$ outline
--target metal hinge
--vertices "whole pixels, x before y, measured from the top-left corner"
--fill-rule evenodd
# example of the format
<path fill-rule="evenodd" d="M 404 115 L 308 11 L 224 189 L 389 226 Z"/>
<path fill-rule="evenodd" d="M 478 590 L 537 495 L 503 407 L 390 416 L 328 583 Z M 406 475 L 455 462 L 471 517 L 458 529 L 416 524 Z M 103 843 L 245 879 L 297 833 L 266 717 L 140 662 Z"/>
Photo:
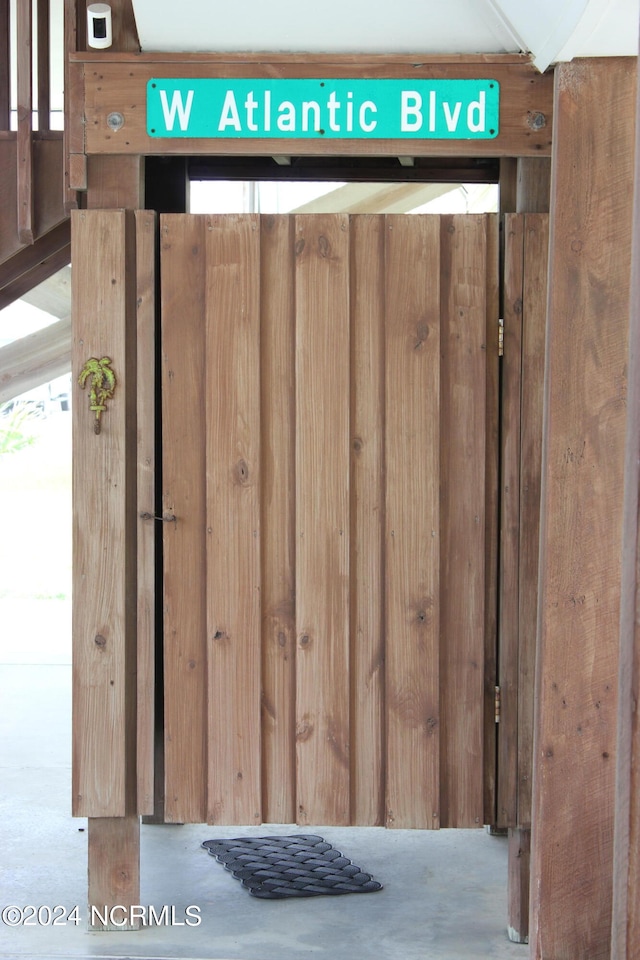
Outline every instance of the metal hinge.
<path fill-rule="evenodd" d="M 494 689 L 495 691 L 495 698 L 494 702 L 495 710 L 495 723 L 498 724 L 501 718 L 501 687 L 496 685 Z"/>
<path fill-rule="evenodd" d="M 504 355 L 504 319 L 498 319 L 498 356 L 501 357 Z"/>

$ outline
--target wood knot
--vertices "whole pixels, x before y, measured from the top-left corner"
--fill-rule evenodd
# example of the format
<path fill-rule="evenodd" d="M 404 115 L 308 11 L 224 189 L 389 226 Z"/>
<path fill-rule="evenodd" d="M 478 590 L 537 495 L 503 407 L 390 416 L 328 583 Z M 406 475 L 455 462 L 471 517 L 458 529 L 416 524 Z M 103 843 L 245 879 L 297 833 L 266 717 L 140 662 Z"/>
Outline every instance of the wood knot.
<path fill-rule="evenodd" d="M 97 634 L 94 639 L 94 643 L 101 649 L 105 649 L 107 643 L 106 639 L 103 635 Z"/>
<path fill-rule="evenodd" d="M 296 242 L 294 247 L 295 251 L 295 255 L 298 256 L 302 253 L 305 247 L 305 242 L 304 238 L 299 238 Z"/>
<path fill-rule="evenodd" d="M 318 239 L 318 247 L 321 258 L 328 258 L 330 253 L 330 245 L 328 239 L 324 235 L 320 235 Z"/>
<path fill-rule="evenodd" d="M 416 328 L 416 341 L 414 345 L 414 350 L 420 349 L 429 336 L 429 328 L 427 322 L 419 322 Z"/>
<path fill-rule="evenodd" d="M 305 634 L 300 637 L 300 645 L 303 647 L 307 647 L 310 643 L 310 638 L 309 636 Z"/>
<path fill-rule="evenodd" d="M 249 469 L 248 465 L 244 459 L 240 459 L 235 465 L 234 470 L 234 481 L 240 485 L 246 485 L 249 480 Z"/>

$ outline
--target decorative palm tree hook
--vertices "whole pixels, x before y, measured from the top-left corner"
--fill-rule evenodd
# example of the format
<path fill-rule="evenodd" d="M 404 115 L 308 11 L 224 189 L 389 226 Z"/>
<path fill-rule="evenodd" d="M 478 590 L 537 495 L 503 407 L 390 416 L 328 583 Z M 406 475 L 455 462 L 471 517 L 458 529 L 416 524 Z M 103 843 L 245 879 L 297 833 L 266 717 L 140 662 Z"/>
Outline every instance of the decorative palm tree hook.
<path fill-rule="evenodd" d="M 101 430 L 101 415 L 106 409 L 106 401 L 113 397 L 117 381 L 114 373 L 111 368 L 112 360 L 108 356 L 100 359 L 91 358 L 86 362 L 79 377 L 78 382 L 82 389 L 86 388 L 87 380 L 91 377 L 91 386 L 89 396 L 90 410 L 95 412 L 94 431 L 98 435 Z"/>

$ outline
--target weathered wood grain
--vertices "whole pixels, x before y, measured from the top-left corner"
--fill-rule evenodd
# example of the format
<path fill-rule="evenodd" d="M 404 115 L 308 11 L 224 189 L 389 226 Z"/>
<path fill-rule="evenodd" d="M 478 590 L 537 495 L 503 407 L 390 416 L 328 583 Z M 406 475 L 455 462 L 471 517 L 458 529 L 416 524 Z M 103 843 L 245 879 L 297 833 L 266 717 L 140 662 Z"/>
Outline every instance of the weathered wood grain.
<path fill-rule="evenodd" d="M 351 416 L 350 590 L 351 682 L 351 743 L 352 821 L 361 825 L 383 825 L 385 768 L 384 727 L 384 579 L 383 556 L 384 512 L 384 275 L 385 219 L 379 216 L 350 217 L 351 247 L 350 279 L 351 309 L 351 377 L 350 394 Z"/>
<path fill-rule="evenodd" d="M 155 416 L 156 393 L 155 365 L 156 215 L 150 211 L 137 211 L 135 215 L 136 226 L 137 344 L 137 495 L 138 530 L 137 581 L 138 587 L 137 610 L 137 780 L 138 814 L 154 814 L 155 695 L 156 673 L 155 643 L 156 637 L 155 604 L 156 594 L 156 564 L 155 547 L 157 522 L 154 518 L 156 498 L 155 475 Z"/>
<path fill-rule="evenodd" d="M 463 140 L 456 142 L 455 151 L 458 156 L 541 156 L 550 154 L 553 124 L 552 73 L 540 74 L 526 56 L 514 62 L 513 57 L 484 59 L 456 57 L 395 56 L 391 57 L 326 55 L 322 56 L 207 55 L 122 55 L 101 51 L 98 68 L 92 54 L 79 55 L 78 59 L 84 63 L 85 87 L 86 143 L 88 154 L 238 154 L 238 140 L 182 139 L 148 137 L 146 130 L 146 84 L 151 77 L 311 77 L 356 78 L 364 76 L 421 79 L 491 77 L 501 84 L 500 128 L 498 137 L 481 141 Z M 406 154 L 407 140 L 361 140 L 341 141 L 300 139 L 287 141 L 286 152 L 296 155 L 377 155 L 396 156 Z M 451 154 L 451 141 L 411 140 L 411 154 L 418 156 L 446 156 Z M 244 154 L 274 155 L 283 153 L 283 140 L 246 140 L 241 145 Z M 126 128 L 114 137 L 106 123 L 107 114 L 115 110 L 125 113 Z M 547 124 L 535 131 L 530 124 L 531 115 L 543 113 Z"/>
<path fill-rule="evenodd" d="M 499 517 L 499 371 L 498 330 L 500 314 L 499 259 L 499 226 L 497 216 L 487 217 L 486 256 L 487 260 L 486 327 L 486 381 L 485 498 L 485 561 L 484 654 L 484 718 L 483 722 L 484 756 L 483 782 L 484 790 L 484 807 L 483 824 L 496 824 L 496 759 L 495 688 L 497 676 Z"/>
<path fill-rule="evenodd" d="M 208 782 L 207 821 L 214 823 L 261 823 L 261 708 L 260 451 L 260 220 L 254 215 L 207 217 L 202 254 L 206 271 L 204 307 L 200 322 L 205 324 L 205 378 L 198 391 L 205 410 L 206 488 L 206 533 L 206 581 L 208 693 Z"/>
<path fill-rule="evenodd" d="M 502 359 L 501 409 L 502 415 L 500 498 L 499 641 L 499 677 L 501 706 L 498 741 L 497 826 L 517 826 L 518 726 L 518 670 L 520 498 L 521 391 L 522 387 L 522 311 L 524 255 L 524 220 L 516 214 L 506 214 L 504 221 L 505 244 L 504 293 L 504 355 Z"/>
<path fill-rule="evenodd" d="M 611 944 L 614 794 L 618 692 L 621 549 L 632 215 L 630 201 L 634 165 L 635 59 L 580 60 L 556 67 L 556 123 L 552 178 L 549 295 L 543 452 L 542 545 L 533 811 L 532 920 L 532 957 L 609 959 Z"/>
<path fill-rule="evenodd" d="M 31 50 L 33 37 L 33 19 L 32 4 L 27 2 L 18 2 L 16 8 L 16 35 L 17 103 L 17 213 L 18 235 L 21 243 L 30 244 L 34 239 L 34 199 L 32 121 L 33 95 Z"/>
<path fill-rule="evenodd" d="M 81 211 L 74 215 L 72 245 L 73 269 L 73 435 L 74 553 L 73 576 L 73 811 L 76 816 L 119 817 L 130 810 L 131 791 L 135 789 L 135 599 L 136 595 L 135 448 L 136 343 L 135 336 L 135 240 L 133 216 L 121 211 Z M 101 417 L 101 432 L 94 433 L 95 415 L 89 408 L 89 383 L 83 392 L 77 380 L 88 358 L 109 358 L 117 381 L 115 393 Z M 95 258 L 95 248 L 100 247 L 101 257 Z"/>
<path fill-rule="evenodd" d="M 440 437 L 440 658 L 440 826 L 445 827 L 470 827 L 483 824 L 483 766 L 485 571 L 486 304 L 487 270 L 486 239 L 486 216 L 446 216 L 441 218 Z"/>
<path fill-rule="evenodd" d="M 162 341 L 163 503 L 164 589 L 163 609 L 164 613 L 165 801 L 165 819 L 169 822 L 202 822 L 206 821 L 207 743 L 207 686 L 206 599 L 204 574 L 206 570 L 205 409 L 202 392 L 206 384 L 205 331 L 202 315 L 206 281 L 205 219 L 187 216 L 165 215 L 161 219 L 160 240 L 162 279 Z"/>
<path fill-rule="evenodd" d="M 440 302 L 440 267 L 439 220 L 425 217 L 410 223 L 400 215 L 387 217 L 385 288 L 385 419 L 386 506 L 385 533 L 386 677 L 387 741 L 386 826 L 438 828 L 440 817 L 439 559 L 440 549 L 439 484 L 440 468 L 439 450 L 440 354 L 439 318 Z"/>
<path fill-rule="evenodd" d="M 290 216 L 261 217 L 261 380 L 261 476 L 262 618 L 262 707 L 263 817 L 266 822 L 295 823 L 296 762 L 295 755 L 295 592 L 295 315 L 294 292 L 294 221 Z"/>
<path fill-rule="evenodd" d="M 140 822 L 137 815 L 131 814 L 122 817 L 112 818 L 90 818 L 88 822 L 88 903 L 89 911 L 88 922 L 90 930 L 130 930 L 139 928 L 139 921 L 127 922 L 130 907 L 140 903 Z M 107 912 L 114 908 L 117 907 L 112 917 Z M 105 924 L 100 917 L 107 920 Z"/>
<path fill-rule="evenodd" d="M 640 713 L 637 706 L 640 701 L 640 386 L 640 260 L 637 255 L 640 242 L 640 192 L 638 188 L 640 165 L 640 99 L 636 100 L 636 137 L 631 298 L 629 327 L 628 394 L 628 415 L 626 441 L 621 594 L 619 697 L 615 826 L 612 944 L 611 960 L 632 960 L 640 942 Z"/>
<path fill-rule="evenodd" d="M 523 283 L 521 384 L 518 597 L 517 758 L 517 826 L 529 827 L 531 823 L 531 798 L 533 758 L 534 700 L 537 618 L 540 500 L 542 443 L 543 395 L 546 319 L 548 248 L 549 227 L 547 214 L 525 214 L 523 226 Z"/>
<path fill-rule="evenodd" d="M 349 367 L 349 236 L 347 215 L 296 216 L 296 551 L 297 693 L 296 697 L 297 743 L 297 819 L 301 824 L 324 823 L 346 824 L 350 822 L 349 629 Z"/>

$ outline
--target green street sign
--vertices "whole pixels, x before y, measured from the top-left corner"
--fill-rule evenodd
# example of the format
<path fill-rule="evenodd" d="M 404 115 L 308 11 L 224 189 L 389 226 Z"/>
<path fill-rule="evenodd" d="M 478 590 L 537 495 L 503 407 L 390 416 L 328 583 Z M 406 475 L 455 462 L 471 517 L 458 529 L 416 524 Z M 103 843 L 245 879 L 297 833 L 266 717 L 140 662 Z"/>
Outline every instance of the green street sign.
<path fill-rule="evenodd" d="M 401 80 L 395 79 L 194 79 L 152 78 L 147 85 L 147 132 L 150 137 L 210 139 L 428 139 L 451 140 L 494 139 L 499 133 L 499 83 L 492 79 Z"/>

